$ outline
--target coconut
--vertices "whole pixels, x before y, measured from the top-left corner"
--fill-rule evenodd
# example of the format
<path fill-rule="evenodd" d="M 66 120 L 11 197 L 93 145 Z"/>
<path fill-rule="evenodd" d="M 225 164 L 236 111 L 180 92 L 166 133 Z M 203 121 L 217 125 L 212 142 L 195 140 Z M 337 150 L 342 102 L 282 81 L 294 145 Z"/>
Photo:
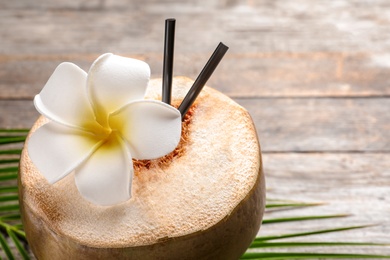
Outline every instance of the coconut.
<path fill-rule="evenodd" d="M 265 205 L 265 186 L 259 142 L 253 122 L 247 111 L 228 97 L 210 87 L 205 87 L 187 114 L 183 123 L 182 138 L 176 150 L 162 158 L 146 161 L 133 161 L 135 171 L 132 184 L 132 198 L 126 202 L 108 207 L 93 204 L 85 200 L 77 190 L 72 173 L 51 186 L 41 174 L 31 160 L 26 148 L 29 139 L 21 155 L 19 181 L 20 204 L 26 236 L 32 251 L 38 259 L 219 259 L 237 259 L 243 254 L 255 237 L 260 227 Z M 178 106 L 194 82 L 184 77 L 175 77 L 173 83 L 173 105 Z M 146 99 L 161 99 L 161 79 L 150 80 L 146 95 Z M 49 120 L 41 116 L 32 128 L 30 134 Z"/>

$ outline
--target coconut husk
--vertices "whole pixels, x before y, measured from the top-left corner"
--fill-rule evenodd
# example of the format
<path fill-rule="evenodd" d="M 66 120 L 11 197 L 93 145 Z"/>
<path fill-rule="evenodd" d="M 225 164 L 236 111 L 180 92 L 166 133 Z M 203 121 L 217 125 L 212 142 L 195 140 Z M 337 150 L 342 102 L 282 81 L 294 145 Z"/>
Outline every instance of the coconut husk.
<path fill-rule="evenodd" d="M 76 187 L 73 173 L 52 185 L 42 176 L 30 159 L 26 147 L 22 153 L 19 178 L 20 202 L 23 222 L 30 247 L 38 259 L 210 259 L 238 259 L 246 250 L 259 230 L 265 206 L 265 188 L 260 149 L 256 131 L 250 116 L 246 110 L 225 95 L 209 87 L 205 87 L 187 115 L 183 124 L 182 139 L 176 150 L 164 157 L 154 160 L 134 161 L 135 172 L 132 185 L 132 198 L 126 202 L 110 207 L 98 206 L 87 201 L 81 196 Z M 172 104 L 177 106 L 184 97 L 193 82 L 189 78 L 175 77 L 173 83 L 173 99 Z M 146 99 L 161 99 L 161 79 L 150 80 Z M 49 120 L 40 117 L 31 130 L 30 134 Z"/>

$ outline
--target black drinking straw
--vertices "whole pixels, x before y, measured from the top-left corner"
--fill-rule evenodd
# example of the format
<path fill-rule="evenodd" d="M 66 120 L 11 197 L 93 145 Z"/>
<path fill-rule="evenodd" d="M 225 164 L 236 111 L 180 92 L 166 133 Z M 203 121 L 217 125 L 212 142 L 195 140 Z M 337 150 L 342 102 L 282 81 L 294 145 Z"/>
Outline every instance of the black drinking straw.
<path fill-rule="evenodd" d="M 175 19 L 166 19 L 165 24 L 165 30 L 164 53 L 163 71 L 162 88 L 162 102 L 169 104 L 171 103 L 171 96 L 173 68 L 174 47 L 175 27 Z"/>
<path fill-rule="evenodd" d="M 188 110 L 195 100 L 210 77 L 229 48 L 221 42 L 220 42 L 218 46 L 199 75 L 195 81 L 193 85 L 183 100 L 178 109 L 180 112 L 183 120 Z"/>

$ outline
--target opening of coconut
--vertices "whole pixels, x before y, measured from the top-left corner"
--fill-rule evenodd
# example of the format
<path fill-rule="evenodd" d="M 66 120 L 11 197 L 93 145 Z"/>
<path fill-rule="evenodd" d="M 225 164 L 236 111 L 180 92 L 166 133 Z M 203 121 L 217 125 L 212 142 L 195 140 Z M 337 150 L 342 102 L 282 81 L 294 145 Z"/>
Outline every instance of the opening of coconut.
<path fill-rule="evenodd" d="M 135 175 L 142 174 L 142 170 L 148 170 L 155 167 L 164 168 L 168 167 L 174 160 L 181 157 L 186 152 L 186 147 L 190 141 L 191 127 L 193 116 L 196 111 L 196 103 L 190 107 L 190 108 L 186 114 L 182 122 L 181 138 L 179 143 L 177 147 L 170 153 L 160 158 L 153 160 L 139 160 L 133 159 L 133 163 L 134 171 Z M 177 101 L 171 105 L 177 108 L 179 106 L 180 102 Z"/>

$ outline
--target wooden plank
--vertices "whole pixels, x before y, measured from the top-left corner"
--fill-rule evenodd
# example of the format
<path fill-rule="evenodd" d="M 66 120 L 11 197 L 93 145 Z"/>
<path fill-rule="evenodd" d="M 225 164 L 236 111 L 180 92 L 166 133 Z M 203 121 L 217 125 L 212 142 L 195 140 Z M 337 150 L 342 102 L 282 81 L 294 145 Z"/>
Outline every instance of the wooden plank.
<path fill-rule="evenodd" d="M 390 151 L 390 116 L 388 112 L 390 107 L 390 99 L 382 98 L 365 99 L 360 98 L 350 99 L 335 99 L 321 98 L 293 99 L 288 98 L 284 99 L 238 99 L 236 100 L 250 112 L 254 120 L 264 151 L 362 151 Z"/>
<path fill-rule="evenodd" d="M 316 1 L 302 0 L 234 0 L 186 1 L 172 0 L 168 2 L 135 0 L 131 1 L 78 0 L 74 1 L 46 0 L 34 2 L 22 0 L 18 1 L 0 1 L 0 127 L 30 127 L 38 116 L 31 102 L 32 97 L 39 92 L 56 66 L 63 61 L 72 61 L 87 70 L 93 60 L 101 53 L 108 52 L 139 58 L 150 63 L 153 77 L 161 77 L 164 18 L 177 17 L 174 74 L 195 78 L 219 41 L 228 45 L 231 49 L 207 84 L 232 97 L 249 110 L 257 127 L 262 146 L 269 198 L 276 198 L 329 203 L 322 206 L 291 211 L 268 212 L 268 217 L 309 214 L 353 213 L 353 217 L 331 221 L 315 221 L 302 223 L 270 225 L 262 227 L 261 234 L 288 233 L 337 226 L 379 223 L 379 225 L 368 229 L 310 237 L 311 240 L 388 242 L 390 203 L 389 175 L 390 125 L 390 78 L 388 72 L 390 67 L 389 14 L 390 3 L 386 0 L 363 1 L 359 0 Z M 354 253 L 373 253 L 390 254 L 390 247 L 384 248 L 349 248 L 340 251 Z M 330 251 L 317 248 L 311 251 Z"/>
<path fill-rule="evenodd" d="M 24 101 L 0 101 L 0 128 L 30 128 L 39 116 L 39 114 L 34 107 L 32 100 Z"/>
<path fill-rule="evenodd" d="M 390 151 L 390 116 L 388 112 L 390 107 L 390 99 L 382 98 L 363 99 L 359 98 L 349 99 L 345 98 L 335 99 L 322 98 L 284 99 L 238 99 L 236 100 L 251 113 L 257 128 L 263 151 L 281 151 L 285 152 L 296 151 L 304 152 L 313 151 L 333 151 L 337 152 L 344 151 L 360 152 L 369 151 L 373 152 L 380 151 Z M 24 101 L 0 101 L 0 127 L 30 127 L 38 115 L 30 100 Z"/>
<path fill-rule="evenodd" d="M 61 62 L 72 61 L 87 71 L 89 65 L 92 63 L 94 58 L 90 58 L 90 56 L 84 56 L 83 60 L 78 59 L 76 56 L 72 57 L 62 56 L 53 58 L 51 57 L 17 57 L 11 58 L 3 56 L 4 57 L 0 57 L 0 99 L 32 99 L 37 94 L 38 94 L 45 84 L 54 70 Z"/>
<path fill-rule="evenodd" d="M 155 1 L 145 3 L 141 1 L 101 1 L 97 0 L 88 2 L 79 0 L 71 3 L 56 1 L 44 1 L 34 5 L 25 1 L 1 2 L 1 21 L 0 36 L 2 40 L 1 52 L 13 54 L 24 53 L 37 53 L 102 52 L 101 49 L 118 52 L 142 52 L 146 49 L 151 52 L 162 49 L 162 44 L 157 46 L 156 42 L 162 43 L 163 33 L 163 20 L 167 17 L 174 16 L 178 19 L 177 36 L 177 46 L 188 52 L 201 51 L 221 40 L 231 44 L 233 52 L 259 52 L 272 52 L 276 51 L 295 52 L 320 51 L 340 52 L 372 52 L 389 53 L 390 45 L 387 40 L 389 21 L 383 13 L 388 7 L 388 3 L 383 0 L 370 1 L 369 5 L 361 1 L 266 1 L 244 0 L 238 1 L 224 0 L 186 2 L 178 1 L 161 2 Z"/>
<path fill-rule="evenodd" d="M 284 53 L 253 53 L 231 54 L 229 52 L 210 80 L 208 84 L 228 95 L 234 97 L 339 97 L 390 96 L 390 78 L 387 74 L 388 69 L 372 64 L 373 56 L 360 54 L 326 53 L 302 53 L 298 54 Z M 73 62 L 87 71 L 93 61 L 99 54 L 64 54 L 62 55 L 0 55 L 0 99 L 31 98 L 40 91 L 58 64 L 65 61 Z M 181 55 L 179 52 L 176 56 L 176 61 L 174 71 L 175 75 L 184 75 L 195 79 L 209 57 L 210 53 Z M 151 65 L 152 77 L 161 77 L 162 63 L 162 53 L 150 53 L 146 55 L 134 54 L 122 54 L 126 56 L 137 58 L 147 61 Z M 187 66 L 190 59 L 191 65 Z"/>
<path fill-rule="evenodd" d="M 205 3 L 174 1 L 168 3 L 133 1 L 75 1 L 70 3 L 58 1 L 42 1 L 33 5 L 26 1 L 0 2 L 0 37 L 2 41 L 0 52 L 0 99 L 32 98 L 40 89 L 57 64 L 65 60 L 73 61 L 85 69 L 101 53 L 110 52 L 143 58 L 150 63 L 154 77 L 161 75 L 163 39 L 163 19 L 174 14 L 178 21 L 175 54 L 175 74 L 195 78 L 220 39 L 230 46 L 230 50 L 217 71 L 210 80 L 209 84 L 233 97 L 296 97 L 335 96 L 339 97 L 354 96 L 390 96 L 390 79 L 387 75 L 390 45 L 386 37 L 390 21 L 380 18 L 388 5 L 386 1 L 375 0 L 369 6 L 359 1 L 270 1 L 209 1 Z"/>
<path fill-rule="evenodd" d="M 378 225 L 366 229 L 308 237 L 304 241 L 359 241 L 383 243 L 388 243 L 388 234 L 390 230 L 390 219 L 388 215 L 390 211 L 390 190 L 389 186 L 390 172 L 390 153 L 361 154 L 341 153 L 336 154 L 330 153 L 311 153 L 307 154 L 293 153 L 264 153 L 263 157 L 264 169 L 266 175 L 267 195 L 268 199 L 289 199 L 297 201 L 326 203 L 320 206 L 283 211 L 267 212 L 267 218 L 277 217 L 337 214 L 352 214 L 347 218 L 340 218 L 336 220 L 324 220 L 266 225 L 260 230 L 260 235 L 281 234 L 309 231 L 334 227 L 374 224 Z M 386 254 L 390 254 L 390 247 L 380 248 L 364 248 L 350 248 L 341 251 L 353 253 L 365 253 L 372 252 Z M 296 238 L 291 240 L 304 240 Z"/>

